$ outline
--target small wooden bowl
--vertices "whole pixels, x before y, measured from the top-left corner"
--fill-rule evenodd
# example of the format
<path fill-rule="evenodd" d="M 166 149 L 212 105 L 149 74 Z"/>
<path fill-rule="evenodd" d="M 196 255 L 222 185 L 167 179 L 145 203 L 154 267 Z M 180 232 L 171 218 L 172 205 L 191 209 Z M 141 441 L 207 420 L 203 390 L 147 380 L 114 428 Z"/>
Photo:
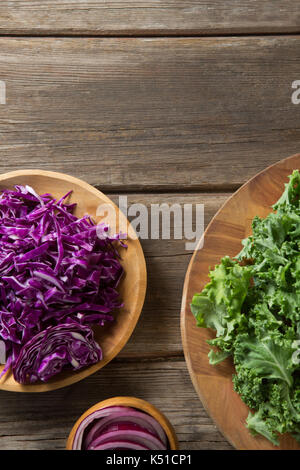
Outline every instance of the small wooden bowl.
<path fill-rule="evenodd" d="M 90 408 L 83 414 L 80 417 L 76 422 L 71 431 L 68 438 L 66 446 L 66 450 L 72 450 L 73 443 L 76 431 L 82 420 L 95 411 L 108 407 L 113 406 L 123 406 L 135 408 L 144 412 L 145 412 L 157 420 L 164 430 L 168 438 L 169 444 L 171 450 L 175 450 L 179 449 L 179 445 L 177 437 L 175 431 L 173 427 L 167 418 L 154 406 L 145 400 L 134 397 L 124 397 L 120 396 L 107 399 L 96 404 Z"/>
<path fill-rule="evenodd" d="M 146 266 L 142 248 L 132 227 L 117 206 L 105 195 L 90 185 L 74 177 L 61 173 L 39 170 L 19 170 L 0 175 L 0 191 L 6 188 L 12 189 L 16 185 L 28 185 L 34 188 L 38 194 L 51 193 L 55 198 L 59 198 L 72 190 L 67 202 L 78 204 L 74 213 L 78 218 L 86 214 L 91 215 L 95 222 L 99 223 L 102 219 L 96 216 L 97 209 L 100 204 L 105 204 L 114 209 L 116 216 L 116 223 L 112 218 L 111 211 L 107 211 L 108 215 L 104 220 L 109 224 L 113 225 L 117 232 L 121 226 L 122 232 L 125 228 L 128 237 L 126 241 L 128 248 L 120 248 L 121 262 L 125 272 L 119 286 L 120 295 L 125 305 L 115 313 L 115 321 L 102 327 L 98 326 L 94 328 L 95 338 L 103 350 L 103 360 L 91 366 L 76 371 L 64 371 L 54 377 L 46 383 L 40 383 L 25 385 L 21 385 L 15 381 L 11 372 L 7 372 L 0 380 L 0 389 L 19 392 L 40 392 L 53 390 L 70 385 L 92 374 L 103 367 L 117 355 L 127 342 L 134 329 L 140 315 L 144 301 L 146 289 Z"/>

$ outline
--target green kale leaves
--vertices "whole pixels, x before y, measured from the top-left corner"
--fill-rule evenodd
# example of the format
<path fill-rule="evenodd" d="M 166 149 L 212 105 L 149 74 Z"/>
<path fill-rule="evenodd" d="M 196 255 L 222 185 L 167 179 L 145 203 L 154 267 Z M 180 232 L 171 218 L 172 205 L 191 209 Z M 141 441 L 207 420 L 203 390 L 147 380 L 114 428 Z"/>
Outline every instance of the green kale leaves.
<path fill-rule="evenodd" d="M 234 388 L 240 395 L 242 399 L 251 409 L 246 423 L 251 433 L 262 435 L 278 446 L 278 435 L 289 431 L 300 443 L 300 251 L 300 173 L 296 169 L 291 176 L 280 199 L 273 206 L 273 210 L 266 218 L 254 217 L 252 224 L 252 235 L 242 241 L 242 250 L 234 259 L 225 256 L 221 261 L 210 273 L 210 281 L 201 292 L 194 295 L 191 305 L 191 310 L 199 327 L 211 328 L 216 331 L 216 337 L 208 342 L 213 348 L 209 354 L 209 361 L 213 366 L 231 355 L 236 371 L 233 377 Z"/>

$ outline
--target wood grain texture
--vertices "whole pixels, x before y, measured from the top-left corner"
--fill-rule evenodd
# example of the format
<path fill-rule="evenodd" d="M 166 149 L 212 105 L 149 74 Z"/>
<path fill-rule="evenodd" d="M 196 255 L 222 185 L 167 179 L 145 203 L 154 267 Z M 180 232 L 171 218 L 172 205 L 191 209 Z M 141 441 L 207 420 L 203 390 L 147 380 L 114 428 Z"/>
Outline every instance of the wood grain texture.
<path fill-rule="evenodd" d="M 275 3 L 271 0 L 226 0 L 228 1 L 214 0 L 208 2 L 204 0 L 187 0 L 183 2 L 179 0 L 76 0 L 14 0 L 6 1 L 2 0 L 0 6 L 0 34 L 64 34 L 81 35 L 85 34 L 100 35 L 120 35 L 155 34 L 159 35 L 184 34 L 220 34 L 275 32 L 299 32 L 300 26 L 298 4 L 292 0 L 279 0 Z"/>
<path fill-rule="evenodd" d="M 262 436 L 253 437 L 245 427 L 245 421 L 249 413 L 249 409 L 233 389 L 232 378 L 234 367 L 230 357 L 216 366 L 210 366 L 207 355 L 210 349 L 206 341 L 216 336 L 212 329 L 198 328 L 190 309 L 190 304 L 193 296 L 196 292 L 200 292 L 209 279 L 208 276 L 209 268 L 218 263 L 224 255 L 234 256 L 241 250 L 241 240 L 251 234 L 249 222 L 256 215 L 264 217 L 271 212 L 271 205 L 277 201 L 282 193 L 289 174 L 295 169 L 300 169 L 300 153 L 268 168 L 252 179 L 231 197 L 211 221 L 204 235 L 204 247 L 200 250 L 195 252 L 189 265 L 184 286 L 182 306 L 181 321 L 183 344 L 187 363 L 193 383 L 205 407 L 229 441 L 238 449 L 257 449 L 261 450 L 278 449 Z M 280 444 L 279 449 L 300 449 L 299 443 L 287 434 L 280 437 Z"/>
<path fill-rule="evenodd" d="M 98 206 L 104 203 L 115 210 L 123 227 L 122 230 L 127 233 L 126 249 L 120 248 L 121 263 L 124 270 L 124 275 L 118 286 L 118 290 L 122 299 L 123 305 L 118 311 L 114 322 L 106 324 L 102 327 L 94 327 L 94 338 L 101 345 L 103 356 L 101 361 L 76 371 L 63 371 L 45 383 L 39 382 L 23 385 L 15 381 L 11 369 L 0 379 L 0 389 L 16 392 L 44 392 L 66 386 L 84 378 L 100 369 L 116 356 L 125 345 L 132 333 L 139 318 L 143 305 L 146 291 L 147 277 L 144 255 L 141 246 L 125 216 L 119 210 L 108 197 L 85 182 L 65 174 L 39 170 L 20 170 L 0 175 L 0 190 L 7 189 L 12 189 L 17 185 L 30 185 L 39 195 L 48 193 L 58 200 L 71 191 L 68 201 L 69 204 L 77 203 L 73 214 L 79 217 L 89 214 L 97 224 L 102 220 L 97 213 Z M 106 223 L 114 222 L 112 218 L 107 217 Z M 2 371 L 5 366 L 0 366 Z M 118 233 L 118 226 L 115 227 Z"/>
<path fill-rule="evenodd" d="M 1 407 L 0 434 L 0 446 L 2 450 L 45 450 L 64 449 L 70 431 L 76 421 L 84 411 L 99 401 L 118 395 L 134 396 L 145 399 L 161 410 L 170 421 L 176 432 L 181 450 L 190 449 L 231 449 L 231 447 L 218 431 L 204 410 L 193 388 L 184 360 L 172 362 L 168 361 L 162 362 L 135 363 L 131 364 L 113 361 L 100 371 L 84 380 L 66 388 L 40 394 L 17 394 L 1 391 L 0 398 L 5 405 Z"/>
<path fill-rule="evenodd" d="M 182 344 L 179 325 L 179 317 L 184 276 L 190 260 L 192 252 L 185 249 L 186 240 L 164 240 L 160 239 L 156 240 L 140 240 L 146 260 L 148 281 L 148 286 L 142 314 L 131 338 L 118 357 L 131 361 L 155 358 L 174 358 L 182 356 Z M 216 194 L 212 193 L 190 194 L 178 194 L 128 194 L 128 205 L 139 203 L 144 204 L 150 213 L 152 204 L 166 203 L 170 205 L 177 204 L 204 204 L 204 215 L 205 227 L 215 213 L 230 195 L 230 193 Z M 118 194 L 109 196 L 116 205 L 119 201 Z M 155 334 L 155 342 L 151 339 Z"/>
<path fill-rule="evenodd" d="M 0 79 L 7 82 L 7 105 L 0 105 L 0 173 L 18 168 L 40 168 L 65 172 L 80 177 L 104 191 L 168 191 L 229 190 L 234 189 L 268 165 L 299 150 L 300 126 L 300 107 L 291 103 L 292 83 L 299 75 L 300 37 L 283 37 L 214 38 L 106 39 L 0 38 Z"/>

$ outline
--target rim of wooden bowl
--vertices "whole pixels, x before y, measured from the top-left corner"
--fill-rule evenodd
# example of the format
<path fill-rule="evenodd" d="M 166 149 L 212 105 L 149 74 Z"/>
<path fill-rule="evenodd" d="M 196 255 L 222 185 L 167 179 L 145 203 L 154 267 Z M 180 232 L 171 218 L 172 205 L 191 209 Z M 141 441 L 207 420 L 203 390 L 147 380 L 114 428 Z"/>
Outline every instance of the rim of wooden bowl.
<path fill-rule="evenodd" d="M 62 388 L 77 382 L 85 378 L 99 370 L 112 360 L 122 349 L 129 339 L 134 330 L 141 313 L 144 302 L 146 291 L 147 278 L 146 265 L 143 251 L 138 238 L 129 236 L 128 245 L 133 250 L 130 252 L 135 254 L 136 270 L 138 276 L 136 280 L 138 287 L 135 294 L 134 300 L 128 309 L 128 315 L 130 319 L 121 330 L 120 340 L 116 342 L 112 349 L 100 362 L 76 371 L 63 371 L 57 376 L 45 383 L 41 382 L 32 384 L 22 385 L 13 380 L 12 372 L 7 372 L 0 380 L 0 389 L 8 391 L 21 392 L 43 392 Z M 79 187 L 82 191 L 86 191 L 99 200 L 99 204 L 104 202 L 113 206 L 117 213 L 128 228 L 128 233 L 135 234 L 134 230 L 129 222 L 116 205 L 103 193 L 81 179 L 59 172 L 35 169 L 24 169 L 5 173 L 0 175 L 0 185 L 3 189 L 6 182 L 8 187 L 14 186 L 16 184 L 30 184 L 26 179 L 21 183 L 22 178 L 37 177 L 55 179 L 66 183 L 66 185 Z M 17 179 L 21 180 L 17 183 L 15 180 Z M 76 203 L 76 194 L 74 198 Z"/>
<path fill-rule="evenodd" d="M 171 450 L 179 450 L 179 445 L 178 438 L 172 425 L 166 416 L 157 408 L 146 400 L 130 396 L 118 396 L 103 400 L 94 405 L 87 410 L 78 418 L 70 432 L 67 441 L 66 450 L 72 450 L 74 438 L 78 427 L 85 418 L 95 411 L 111 406 L 125 406 L 135 408 L 145 412 L 157 420 L 164 430 L 167 436 Z"/>

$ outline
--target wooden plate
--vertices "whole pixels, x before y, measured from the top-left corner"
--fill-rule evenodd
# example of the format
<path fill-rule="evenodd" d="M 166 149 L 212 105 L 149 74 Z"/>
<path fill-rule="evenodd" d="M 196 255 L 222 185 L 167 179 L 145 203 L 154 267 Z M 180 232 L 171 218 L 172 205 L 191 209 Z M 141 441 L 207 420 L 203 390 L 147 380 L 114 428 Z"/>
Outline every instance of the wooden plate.
<path fill-rule="evenodd" d="M 49 192 L 55 197 L 61 197 L 69 191 L 73 191 L 67 202 L 77 202 L 77 207 L 74 213 L 79 217 L 89 213 L 97 223 L 101 219 L 95 215 L 99 204 L 107 204 L 115 208 L 117 214 L 117 223 L 120 217 L 121 227 L 127 229 L 129 235 L 127 240 L 128 248 L 121 248 L 120 252 L 125 273 L 119 287 L 120 295 L 124 303 L 124 307 L 116 312 L 114 322 L 94 329 L 96 341 L 100 344 L 103 351 L 103 360 L 96 364 L 78 371 L 62 372 L 48 382 L 26 385 L 20 385 L 14 380 L 11 372 L 4 375 L 0 382 L 0 389 L 21 392 L 39 392 L 57 389 L 74 383 L 92 374 L 100 369 L 115 357 L 125 345 L 133 331 L 139 317 L 144 301 L 146 289 L 146 267 L 143 252 L 139 241 L 136 237 L 132 228 L 125 217 L 108 197 L 88 184 L 76 178 L 60 173 L 38 170 L 21 170 L 0 175 L 0 190 L 7 188 L 12 188 L 17 184 L 26 184 L 33 187 L 40 194 Z M 110 218 L 106 217 L 105 221 L 110 222 Z M 117 231 L 119 226 L 116 222 Z"/>
<path fill-rule="evenodd" d="M 212 330 L 198 327 L 190 310 L 190 304 L 194 293 L 200 292 L 208 281 L 209 267 L 213 267 L 225 255 L 234 256 L 241 250 L 241 240 L 251 234 L 251 221 L 255 215 L 264 216 L 271 212 L 270 206 L 275 203 L 282 193 L 289 174 L 295 169 L 300 168 L 300 153 L 269 167 L 257 175 L 239 189 L 223 206 L 214 217 L 208 226 L 204 234 L 204 248 L 195 251 L 189 265 L 184 284 L 181 317 L 181 328 L 184 352 L 187 364 L 193 384 L 205 408 L 229 442 L 238 449 L 278 449 L 263 437 L 251 435 L 245 425 L 245 420 L 249 411 L 248 407 L 244 404 L 238 394 L 233 391 L 232 376 L 234 369 L 232 361 L 228 359 L 216 366 L 209 365 L 207 354 L 210 348 L 206 340 L 216 336 Z M 300 447 L 290 435 L 285 435 L 280 438 L 280 449 L 300 449 Z"/>

